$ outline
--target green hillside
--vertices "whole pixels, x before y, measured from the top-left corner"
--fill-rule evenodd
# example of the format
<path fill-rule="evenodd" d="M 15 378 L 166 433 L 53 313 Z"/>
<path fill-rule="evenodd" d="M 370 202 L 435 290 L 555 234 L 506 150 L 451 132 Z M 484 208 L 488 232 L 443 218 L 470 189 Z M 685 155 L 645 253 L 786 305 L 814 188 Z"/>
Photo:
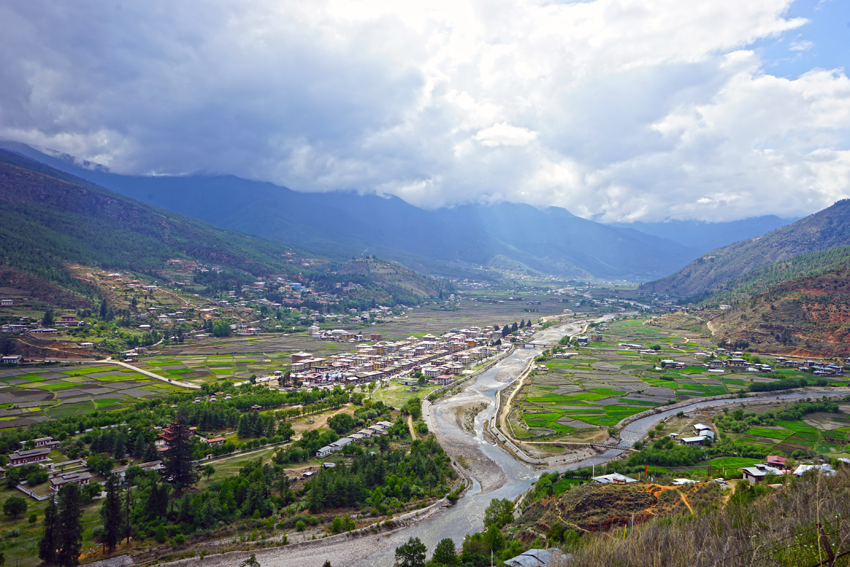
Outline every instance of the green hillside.
<path fill-rule="evenodd" d="M 321 282 L 320 288 L 332 293 L 336 284 L 357 283 L 363 288 L 349 297 L 366 301 L 418 303 L 422 298 L 433 297 L 450 288 L 444 281 L 418 274 L 399 265 L 373 258 L 344 262 L 331 262 L 314 258 L 309 262 L 302 262 L 303 253 L 282 242 L 219 228 L 188 217 L 142 203 L 10 152 L 0 150 L 0 285 L 28 290 L 41 299 L 62 307 L 82 307 L 100 294 L 96 288 L 72 275 L 68 267 L 75 264 L 94 267 L 160 274 L 168 260 L 183 259 L 243 274 L 239 279 L 266 278 L 271 275 Z"/>
<path fill-rule="evenodd" d="M 65 267 L 68 263 L 147 272 L 162 267 L 169 258 L 190 259 L 246 272 L 255 276 L 292 273 L 296 271 L 280 256 L 290 248 L 279 243 L 213 227 L 202 222 L 146 205 L 58 172 L 56 176 L 45 166 L 29 168 L 28 160 L 0 151 L 0 263 L 7 273 L 21 272 L 74 292 L 86 294 L 86 286 L 71 277 Z"/>
<path fill-rule="evenodd" d="M 674 274 L 644 285 L 643 289 L 682 296 L 696 296 L 704 298 L 704 294 L 715 291 L 731 280 L 760 268 L 791 259 L 798 255 L 827 250 L 834 247 L 850 245 L 850 200 L 844 199 L 826 209 L 787 226 L 772 231 L 762 236 L 716 249 L 702 256 Z"/>
<path fill-rule="evenodd" d="M 749 300 L 754 296 L 769 290 L 773 286 L 792 279 L 824 273 L 850 264 L 850 246 L 839 246 L 825 250 L 800 255 L 753 271 L 731 279 L 719 285 L 711 292 L 706 292 L 706 299 L 692 298 L 705 306 L 717 306 L 721 304 L 736 306 Z"/>

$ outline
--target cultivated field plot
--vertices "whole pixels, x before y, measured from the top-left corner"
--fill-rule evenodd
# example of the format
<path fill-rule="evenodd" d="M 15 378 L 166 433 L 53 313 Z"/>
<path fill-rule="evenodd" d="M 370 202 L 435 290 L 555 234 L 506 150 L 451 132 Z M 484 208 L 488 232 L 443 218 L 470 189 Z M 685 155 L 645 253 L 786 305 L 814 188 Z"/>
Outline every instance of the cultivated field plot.
<path fill-rule="evenodd" d="M 240 381 L 249 379 L 252 375 L 261 376 L 270 374 L 275 370 L 283 370 L 290 365 L 290 353 L 278 352 L 273 354 L 224 354 L 205 356 L 196 356 L 174 355 L 145 358 L 134 364 L 134 366 L 156 374 L 165 378 L 199 384 L 228 379 Z"/>
<path fill-rule="evenodd" d="M 455 328 L 502 326 L 530 319 L 536 322 L 540 317 L 562 313 L 567 304 L 556 302 L 542 302 L 535 312 L 524 311 L 527 307 L 526 300 L 543 300 L 545 296 L 524 296 L 523 301 L 507 301 L 503 304 L 497 304 L 473 301 L 463 301 L 457 309 L 444 310 L 434 306 L 418 307 L 401 316 L 389 316 L 374 325 L 358 325 L 329 322 L 319 325 L 323 329 L 344 329 L 366 335 L 377 333 L 387 340 L 403 340 L 410 336 L 441 335 Z M 230 355 L 247 357 L 255 353 L 266 353 L 266 358 L 285 357 L 287 362 L 289 354 L 293 352 L 306 351 L 320 357 L 356 351 L 356 344 L 317 340 L 308 337 L 305 332 L 293 334 L 263 334 L 257 337 L 220 339 L 210 338 L 182 345 L 163 346 L 162 351 L 177 359 L 187 356 L 202 357 Z"/>
<path fill-rule="evenodd" d="M 549 360 L 545 363 L 547 370 L 534 370 L 515 400 L 515 408 L 511 415 L 512 430 L 518 438 L 532 441 L 538 438 L 549 440 L 587 439 L 592 430 L 614 425 L 624 418 L 652 407 L 688 399 L 732 393 L 742 390 L 753 380 L 771 380 L 763 377 L 708 373 L 693 354 L 707 350 L 708 342 L 694 334 L 671 331 L 645 324 L 646 319 L 626 319 L 610 322 L 607 330 L 602 331 L 604 341 L 590 343 L 590 347 L 577 349 L 578 355 L 566 360 L 559 359 Z M 661 360 L 672 360 L 688 365 L 683 369 L 661 368 Z M 654 355 L 643 355 L 638 352 L 653 346 L 660 347 Z M 640 345 L 642 349 L 621 346 L 623 343 Z"/>
<path fill-rule="evenodd" d="M 138 400 L 159 396 L 182 389 L 126 369 L 105 365 L 92 366 L 57 366 L 22 369 L 0 369 L 0 428 L 24 426 L 41 421 L 96 410 L 106 411 L 126 407 Z"/>

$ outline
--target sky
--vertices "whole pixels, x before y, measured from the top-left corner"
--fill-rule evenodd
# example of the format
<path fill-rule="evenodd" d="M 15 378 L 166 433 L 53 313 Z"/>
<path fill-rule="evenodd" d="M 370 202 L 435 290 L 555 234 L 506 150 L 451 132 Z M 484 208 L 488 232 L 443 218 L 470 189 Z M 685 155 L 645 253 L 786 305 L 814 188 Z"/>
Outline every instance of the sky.
<path fill-rule="evenodd" d="M 350 190 L 396 196 L 423 208 L 504 201 L 563 207 L 575 214 L 604 222 L 657 221 L 669 219 L 732 220 L 768 214 L 800 218 L 850 196 L 850 84 L 845 67 L 850 55 L 850 3 L 845 0 L 605 0 L 579 1 L 431 0 L 427 2 L 376 0 L 244 1 L 0 0 L 0 137 L 64 153 L 106 166 L 116 173 L 152 175 L 229 174 L 276 183 L 298 191 Z"/>

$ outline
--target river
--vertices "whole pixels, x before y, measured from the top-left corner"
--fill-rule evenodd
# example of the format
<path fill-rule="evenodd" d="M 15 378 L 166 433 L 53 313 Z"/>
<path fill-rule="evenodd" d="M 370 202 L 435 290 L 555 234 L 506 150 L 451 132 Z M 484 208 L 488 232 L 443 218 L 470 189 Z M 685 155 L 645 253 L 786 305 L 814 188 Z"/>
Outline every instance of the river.
<path fill-rule="evenodd" d="M 501 448 L 487 441 L 484 436 L 484 425 L 492 416 L 495 410 L 495 395 L 514 380 L 500 382 L 497 377 L 502 369 L 518 365 L 524 367 L 530 358 L 541 353 L 536 350 L 517 350 L 493 368 L 483 373 L 459 395 L 439 402 L 429 408 L 433 414 L 429 422 L 441 442 L 454 436 L 470 436 L 470 432 L 459 429 L 453 419 L 447 419 L 443 414 L 445 408 L 458 402 L 458 396 L 462 396 L 462 401 L 485 397 L 489 404 L 475 419 L 474 439 L 483 453 L 505 472 L 505 483 L 495 490 L 483 494 L 479 482 L 473 481 L 473 487 L 456 505 L 433 517 L 385 538 L 385 544 L 362 561 L 352 564 L 358 567 L 389 567 L 394 564 L 394 548 L 417 536 L 427 547 L 430 553 L 441 539 L 451 538 L 459 548 L 465 535 L 483 530 L 484 510 L 493 498 L 507 498 L 512 500 L 527 490 L 540 475 L 540 471 L 533 471 Z M 678 408 L 639 419 L 626 426 L 621 433 L 622 443 L 630 446 L 645 436 L 652 427 L 663 419 L 680 411 L 689 411 L 704 407 L 740 403 L 740 399 L 735 399 L 695 402 L 683 408 Z M 561 471 L 602 464 L 621 454 L 622 450 L 611 450 L 599 455 L 557 470 Z M 554 337 L 555 342 L 565 334 L 577 332 L 580 327 L 576 323 L 542 331 L 535 339 L 541 338 L 548 343 Z M 836 392 L 824 391 L 783 394 L 775 398 L 788 400 L 817 396 Z"/>
<path fill-rule="evenodd" d="M 472 488 L 453 506 L 410 527 L 388 535 L 376 535 L 296 549 L 285 547 L 256 551 L 257 558 L 263 567 L 272 566 L 319 567 L 327 558 L 334 567 L 392 567 L 396 547 L 416 536 L 427 546 L 429 558 L 439 540 L 450 537 L 459 548 L 465 535 L 483 530 L 484 510 L 494 498 L 514 499 L 528 489 L 541 473 L 532 470 L 499 447 L 487 441 L 484 435 L 484 426 L 494 414 L 496 394 L 515 380 L 531 358 L 540 354 L 539 350 L 519 349 L 469 383 L 460 394 L 446 398 L 426 407 L 426 420 L 444 447 L 453 444 L 464 444 L 472 449 L 467 453 L 481 455 L 498 474 L 485 474 L 478 478 L 472 475 Z M 661 420 L 680 411 L 689 411 L 703 407 L 740 403 L 740 399 L 699 402 L 642 418 L 626 426 L 621 433 L 622 444 L 633 445 Z M 461 429 L 450 413 L 454 406 L 485 401 L 489 405 L 476 416 L 472 433 Z M 540 331 L 534 338 L 548 343 L 555 342 L 566 333 L 577 333 L 582 323 L 572 323 Z M 240 564 L 233 555 L 212 555 L 201 561 L 195 559 L 178 562 L 182 564 L 215 567 Z M 564 470 L 601 464 L 621 454 L 622 450 L 611 450 L 599 455 L 557 470 Z M 780 395 L 776 399 L 790 400 L 827 394 L 835 391 L 793 393 Z"/>

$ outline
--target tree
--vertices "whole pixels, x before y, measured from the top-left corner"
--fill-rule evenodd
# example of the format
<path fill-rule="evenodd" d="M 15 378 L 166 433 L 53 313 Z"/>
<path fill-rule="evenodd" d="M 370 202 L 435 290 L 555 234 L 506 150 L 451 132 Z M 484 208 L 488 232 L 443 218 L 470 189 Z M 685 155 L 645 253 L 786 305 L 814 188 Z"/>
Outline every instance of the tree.
<path fill-rule="evenodd" d="M 106 477 L 114 467 L 114 459 L 102 453 L 97 453 L 88 458 L 87 465 L 93 471 Z"/>
<path fill-rule="evenodd" d="M 507 324 L 502 328 L 501 335 L 502 333 L 502 337 L 506 337 L 511 331 L 510 332 L 510 328 Z"/>
<path fill-rule="evenodd" d="M 3 506 L 3 511 L 5 515 L 15 518 L 25 513 L 27 509 L 27 502 L 23 497 L 11 496 L 5 502 Z"/>
<path fill-rule="evenodd" d="M 191 432 L 188 426 L 184 411 L 182 409 L 177 412 L 176 421 L 169 426 L 171 433 L 170 443 L 163 455 L 165 478 L 178 485 L 178 491 L 188 487 L 198 482 L 199 476 L 193 462 L 193 450 L 190 442 Z"/>
<path fill-rule="evenodd" d="M 435 548 L 432 558 L 432 563 L 449 566 L 453 566 L 458 564 L 458 559 L 455 545 L 453 540 L 449 538 L 445 538 L 439 542 Z"/>
<path fill-rule="evenodd" d="M 45 327 L 50 327 L 54 324 L 55 318 L 54 320 L 54 315 L 52 310 L 48 308 L 45 312 L 42 321 L 42 325 Z"/>
<path fill-rule="evenodd" d="M 484 522 L 485 526 L 495 525 L 499 528 L 502 528 L 513 520 L 513 511 L 514 507 L 513 502 L 507 499 L 493 499 L 485 511 Z"/>
<path fill-rule="evenodd" d="M 217 337 L 223 337 L 230 336 L 231 332 L 230 325 L 225 321 L 220 319 L 216 319 L 212 324 L 212 333 Z"/>
<path fill-rule="evenodd" d="M 58 519 L 57 508 L 55 498 L 51 498 L 45 511 L 45 516 L 43 522 L 44 530 L 43 535 L 39 543 L 39 558 L 48 564 L 55 563 L 57 559 L 58 537 L 57 531 L 58 529 Z"/>
<path fill-rule="evenodd" d="M 106 497 L 101 510 L 101 514 L 104 525 L 104 542 L 110 553 L 114 550 L 121 538 L 123 527 L 124 516 L 122 512 L 122 505 L 119 490 L 118 480 L 115 474 L 111 474 L 107 477 L 106 484 Z"/>
<path fill-rule="evenodd" d="M 203 472 L 204 476 L 209 480 L 211 476 L 213 476 L 216 471 L 212 464 L 208 464 L 204 467 Z"/>
<path fill-rule="evenodd" d="M 79 564 L 79 557 L 82 545 L 82 515 L 81 496 L 79 486 L 74 483 L 68 483 L 60 489 L 59 494 L 57 533 L 57 562 L 63 567 L 74 567 Z"/>
<path fill-rule="evenodd" d="M 418 537 L 411 537 L 408 542 L 396 548 L 395 553 L 395 560 L 394 567 L 425 567 L 427 548 Z"/>

